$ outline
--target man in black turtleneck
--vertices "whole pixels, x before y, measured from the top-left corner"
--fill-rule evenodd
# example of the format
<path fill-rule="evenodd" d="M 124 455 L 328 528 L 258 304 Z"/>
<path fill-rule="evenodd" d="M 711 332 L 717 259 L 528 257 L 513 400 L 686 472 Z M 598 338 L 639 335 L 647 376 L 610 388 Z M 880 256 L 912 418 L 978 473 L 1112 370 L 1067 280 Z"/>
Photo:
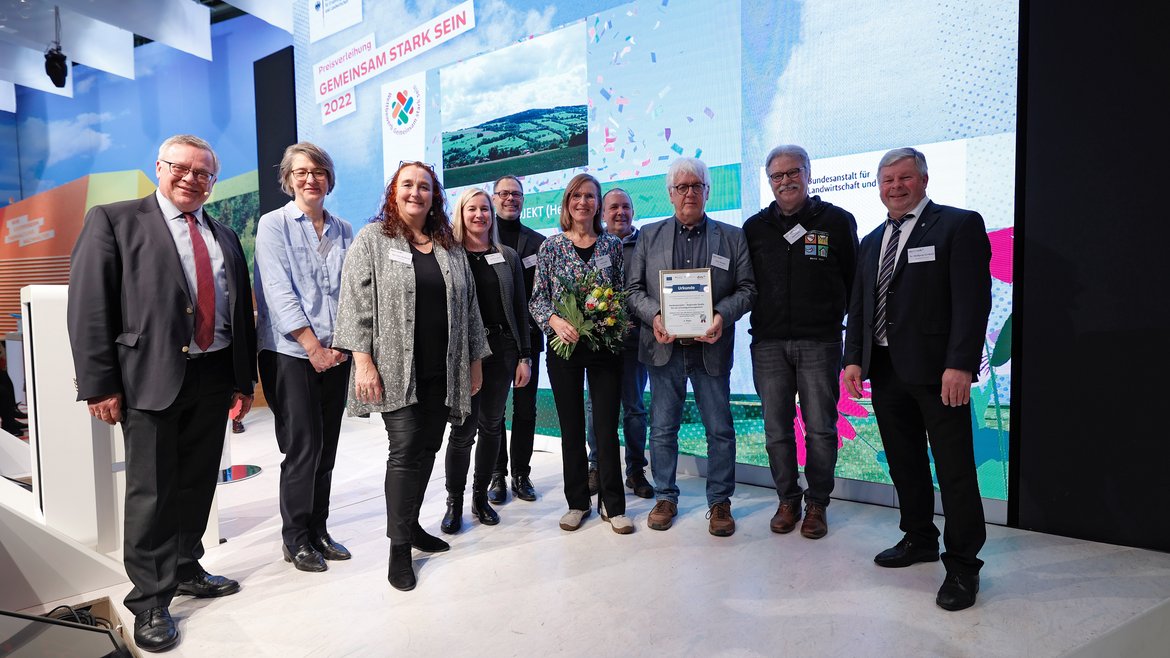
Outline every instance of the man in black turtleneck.
<path fill-rule="evenodd" d="M 762 405 L 767 453 L 780 504 L 769 526 L 776 533 L 792 532 L 801 516 L 802 497 L 807 507 L 800 534 L 814 540 L 827 534 L 826 508 L 833 488 L 838 445 L 837 425 L 843 322 L 855 272 L 858 243 L 856 220 L 850 213 L 807 193 L 811 167 L 807 152 L 800 146 L 784 145 L 771 150 L 764 166 L 776 201 L 743 223 L 756 278 L 759 297 L 750 317 L 751 351 L 755 384 Z M 794 426 L 797 395 L 805 431 L 807 491 L 802 489 L 798 480 L 797 448 Z"/>
<path fill-rule="evenodd" d="M 528 385 L 513 390 L 513 415 L 509 440 L 500 442 L 499 453 L 488 491 L 488 500 L 496 505 L 505 502 L 507 495 L 506 478 L 508 473 L 509 443 L 511 447 L 512 474 L 511 487 L 513 494 L 521 500 L 535 501 L 536 494 L 530 477 L 536 418 L 536 398 L 539 381 L 539 353 L 543 351 L 544 335 L 529 314 L 528 325 L 531 336 L 531 377 Z M 516 251 L 522 260 L 526 296 L 531 298 L 536 267 L 537 252 L 545 237 L 520 222 L 524 199 L 523 186 L 517 177 L 508 175 L 500 178 L 494 183 L 492 201 L 498 221 L 497 226 L 501 242 Z"/>

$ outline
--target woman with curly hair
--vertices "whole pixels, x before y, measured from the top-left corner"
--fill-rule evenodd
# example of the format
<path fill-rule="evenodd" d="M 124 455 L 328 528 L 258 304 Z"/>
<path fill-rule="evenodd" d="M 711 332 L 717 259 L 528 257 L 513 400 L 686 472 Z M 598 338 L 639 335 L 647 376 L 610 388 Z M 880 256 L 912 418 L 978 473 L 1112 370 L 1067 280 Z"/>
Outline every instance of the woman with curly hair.
<path fill-rule="evenodd" d="M 471 412 L 471 398 L 482 385 L 481 360 L 490 354 L 475 293 L 474 277 L 463 249 L 455 239 L 445 208 L 442 188 L 431 166 L 421 162 L 402 162 L 388 184 L 380 214 L 357 234 L 344 265 L 334 347 L 352 353 L 351 395 L 348 406 L 349 415 L 381 414 L 389 437 L 385 483 L 387 534 L 391 541 L 388 580 L 394 588 L 405 591 L 416 587 L 411 548 L 433 553 L 450 550 L 447 543 L 421 529 L 418 514 L 447 422 L 460 425 Z"/>

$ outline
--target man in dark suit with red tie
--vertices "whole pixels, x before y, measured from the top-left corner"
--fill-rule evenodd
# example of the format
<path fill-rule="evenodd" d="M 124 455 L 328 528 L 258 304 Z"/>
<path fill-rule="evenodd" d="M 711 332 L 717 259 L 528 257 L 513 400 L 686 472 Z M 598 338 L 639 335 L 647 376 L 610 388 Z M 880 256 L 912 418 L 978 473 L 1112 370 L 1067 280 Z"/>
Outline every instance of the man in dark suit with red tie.
<path fill-rule="evenodd" d="M 160 146 L 156 167 L 158 191 L 142 199 L 96 206 L 90 210 L 72 254 L 68 308 L 68 325 L 77 378 L 78 398 L 87 402 L 91 416 L 109 424 L 122 423 L 126 449 L 124 563 L 133 588 L 124 603 L 135 615 L 135 644 L 146 651 L 165 651 L 179 640 L 168 606 L 176 593 L 211 598 L 238 592 L 239 582 L 207 573 L 198 562 L 215 488 L 228 410 L 238 400 L 242 400 L 241 418 L 251 407 L 255 374 L 255 331 L 248 269 L 238 236 L 203 211 L 220 167 L 210 144 L 193 135 L 176 135 Z"/>
<path fill-rule="evenodd" d="M 892 479 L 900 501 L 902 541 L 874 557 L 881 567 L 906 567 L 919 562 L 937 561 L 939 532 L 933 521 L 934 491 L 927 446 L 933 456 L 946 519 L 942 559 L 947 575 L 935 601 L 946 610 L 960 610 L 975 604 L 982 561 L 976 556 L 987 538 L 974 458 L 970 390 L 979 372 L 991 302 L 990 247 L 982 217 L 976 212 L 935 204 L 926 197 L 928 174 L 925 156 L 910 147 L 886 152 L 878 166 L 880 196 L 888 211 L 888 220 L 861 241 L 847 325 L 844 380 L 851 396 L 860 398 L 863 378 L 872 380 L 872 401 Z"/>

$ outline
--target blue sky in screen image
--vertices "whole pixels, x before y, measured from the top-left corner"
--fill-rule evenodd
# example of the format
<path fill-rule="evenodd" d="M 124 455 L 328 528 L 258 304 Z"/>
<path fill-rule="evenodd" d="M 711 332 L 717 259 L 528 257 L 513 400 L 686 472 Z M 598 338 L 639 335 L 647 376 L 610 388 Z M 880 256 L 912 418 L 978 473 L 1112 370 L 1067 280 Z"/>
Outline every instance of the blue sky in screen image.
<path fill-rule="evenodd" d="M 289 34 L 248 15 L 212 25 L 213 62 L 208 61 L 155 42 L 135 48 L 136 80 L 131 80 L 79 65 L 74 67 L 74 99 L 28 90 L 18 91 L 18 120 L 24 193 L 26 197 L 92 173 L 141 169 L 152 179 L 158 144 L 165 138 L 178 133 L 193 133 L 211 142 L 221 160 L 221 180 L 257 169 L 253 61 L 291 44 Z M 184 89 L 212 90 L 208 93 L 185 94 Z"/>
<path fill-rule="evenodd" d="M 405 2 L 398 0 L 363 2 L 363 22 L 310 44 L 308 40 L 308 3 L 294 3 L 296 82 L 299 91 L 297 112 L 299 137 L 324 147 L 336 161 L 337 186 L 326 202 L 327 209 L 359 226 L 375 215 L 384 191 L 380 113 L 367 110 L 380 105 L 380 85 L 423 71 L 434 70 L 515 44 L 520 40 L 547 33 L 592 14 L 627 3 L 613 1 L 541 2 L 529 0 L 477 0 L 475 4 L 476 28 L 355 87 L 356 112 L 323 127 L 320 107 L 310 91 L 313 87 L 313 65 L 372 33 L 378 47 L 462 3 L 455 0 L 436 2 Z M 500 82 L 507 79 L 507 71 L 486 71 L 478 83 L 507 97 L 508 89 Z M 528 108 L 522 103 L 517 103 L 517 111 Z M 443 95 L 450 90 L 444 82 Z"/>

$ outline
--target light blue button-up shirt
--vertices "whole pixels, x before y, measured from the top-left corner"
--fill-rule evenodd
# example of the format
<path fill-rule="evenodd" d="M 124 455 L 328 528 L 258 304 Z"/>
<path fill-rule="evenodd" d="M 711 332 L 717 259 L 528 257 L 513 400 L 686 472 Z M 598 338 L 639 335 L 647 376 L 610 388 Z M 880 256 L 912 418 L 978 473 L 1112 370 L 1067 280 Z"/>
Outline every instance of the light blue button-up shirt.
<path fill-rule="evenodd" d="M 232 341 L 230 306 L 228 298 L 228 283 L 222 250 L 211 229 L 210 224 L 201 207 L 194 212 L 198 229 L 207 249 L 215 284 L 216 302 L 215 306 L 214 339 L 206 351 L 213 352 L 226 348 Z M 198 304 L 198 286 L 194 252 L 188 224 L 182 213 L 160 190 L 156 190 L 156 196 L 177 250 L 191 296 L 192 307 Z M 189 346 L 189 354 L 203 353 L 192 336 Z"/>
<path fill-rule="evenodd" d="M 290 334 L 299 328 L 310 327 L 323 346 L 332 346 L 341 282 L 341 272 L 345 256 L 353 240 L 353 228 L 349 223 L 326 212 L 324 232 L 319 239 L 310 219 L 291 201 L 283 207 L 263 215 L 258 223 L 255 244 L 254 286 L 258 311 L 257 328 L 258 350 L 269 350 L 299 358 L 307 358 L 307 353 Z"/>

